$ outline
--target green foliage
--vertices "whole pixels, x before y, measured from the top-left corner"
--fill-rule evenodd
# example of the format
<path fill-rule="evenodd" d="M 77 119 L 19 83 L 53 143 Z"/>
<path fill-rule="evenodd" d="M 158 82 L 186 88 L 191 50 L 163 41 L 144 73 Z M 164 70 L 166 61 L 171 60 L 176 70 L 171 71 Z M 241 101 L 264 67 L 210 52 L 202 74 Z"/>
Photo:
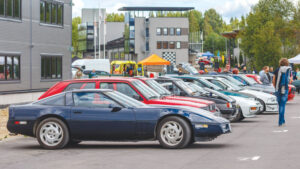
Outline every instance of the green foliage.
<path fill-rule="evenodd" d="M 258 69 L 259 69 L 263 66 L 268 65 L 276 67 L 278 66 L 278 60 L 283 57 L 287 57 L 287 58 L 295 56 L 299 50 L 299 38 L 297 38 L 297 30 L 300 30 L 297 25 L 299 22 L 297 13 L 297 9 L 290 0 L 260 0 L 257 5 L 254 6 L 253 9 L 247 17 L 246 20 L 247 26 L 245 25 L 243 30 L 241 34 L 242 42 L 242 48 L 246 56 L 250 59 L 250 63 Z"/>
<path fill-rule="evenodd" d="M 112 13 L 108 14 L 107 15 L 106 21 L 109 22 L 124 22 L 124 14 Z"/>
<path fill-rule="evenodd" d="M 80 17 L 76 17 L 72 19 L 72 45 L 73 49 L 72 53 L 72 57 L 78 56 L 78 50 L 79 44 L 78 46 L 79 35 L 78 30 L 79 32 L 79 28 L 78 27 L 80 23 L 81 25 L 81 19 Z"/>

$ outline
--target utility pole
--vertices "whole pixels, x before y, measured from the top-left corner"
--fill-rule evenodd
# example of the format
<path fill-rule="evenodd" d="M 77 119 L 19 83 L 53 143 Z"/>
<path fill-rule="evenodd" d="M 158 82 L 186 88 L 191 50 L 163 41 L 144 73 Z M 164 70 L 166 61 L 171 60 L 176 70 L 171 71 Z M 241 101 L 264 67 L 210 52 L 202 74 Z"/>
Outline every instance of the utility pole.
<path fill-rule="evenodd" d="M 100 0 L 99 1 L 99 9 L 98 13 L 99 17 L 98 20 L 99 34 L 98 38 L 99 40 L 98 39 L 99 45 L 99 59 L 101 59 L 101 15 L 100 4 Z"/>
<path fill-rule="evenodd" d="M 96 59 L 96 54 L 97 42 L 96 44 L 97 38 L 96 40 L 97 36 L 97 26 L 95 12 L 94 15 L 94 59 Z"/>

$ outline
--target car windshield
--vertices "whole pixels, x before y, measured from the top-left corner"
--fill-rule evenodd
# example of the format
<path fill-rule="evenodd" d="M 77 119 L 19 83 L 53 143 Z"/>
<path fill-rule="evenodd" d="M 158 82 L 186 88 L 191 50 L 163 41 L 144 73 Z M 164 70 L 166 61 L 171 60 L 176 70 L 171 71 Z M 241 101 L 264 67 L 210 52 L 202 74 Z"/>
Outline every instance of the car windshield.
<path fill-rule="evenodd" d="M 202 82 L 200 83 L 203 83 L 206 87 L 211 88 L 215 90 L 219 90 L 219 91 L 223 90 L 223 89 L 206 80 L 207 79 L 200 78 L 202 79 L 198 79 Z"/>
<path fill-rule="evenodd" d="M 106 95 L 118 102 L 125 106 L 129 107 L 138 108 L 142 108 L 149 107 L 149 106 L 141 102 L 136 100 L 121 93 L 116 91 L 109 91 L 104 93 L 106 94 Z"/>
<path fill-rule="evenodd" d="M 133 86 L 141 92 L 143 96 L 147 98 L 147 100 L 154 99 L 158 99 L 160 98 L 160 94 L 159 94 L 152 89 L 142 82 L 138 80 L 136 80 L 132 82 Z"/>
<path fill-rule="evenodd" d="M 159 83 L 152 79 L 148 80 L 146 80 L 147 85 L 148 85 L 158 93 L 163 96 L 170 96 L 171 94 L 168 90 L 161 86 Z"/>
<path fill-rule="evenodd" d="M 243 79 L 247 81 L 250 85 L 259 84 L 252 78 L 250 78 L 245 75 L 240 75 Z"/>
<path fill-rule="evenodd" d="M 238 86 L 244 86 L 246 85 L 241 82 L 230 76 L 226 76 L 228 77 L 222 77 L 220 78 L 226 79 L 232 83 Z"/>
<path fill-rule="evenodd" d="M 222 83 L 229 87 L 233 88 L 233 90 L 238 91 L 242 90 L 243 88 L 240 87 L 232 83 L 226 79 L 222 78 L 223 79 L 217 79 L 221 82 L 224 82 Z"/>
<path fill-rule="evenodd" d="M 202 94 L 200 95 L 205 95 L 210 93 L 206 91 L 201 87 L 193 83 L 190 82 L 186 84 L 188 84 L 188 85 L 196 90 L 200 93 Z"/>
<path fill-rule="evenodd" d="M 186 84 L 184 81 L 180 80 L 176 80 L 175 82 L 179 87 L 190 95 L 199 95 L 199 92 L 195 89 Z"/>

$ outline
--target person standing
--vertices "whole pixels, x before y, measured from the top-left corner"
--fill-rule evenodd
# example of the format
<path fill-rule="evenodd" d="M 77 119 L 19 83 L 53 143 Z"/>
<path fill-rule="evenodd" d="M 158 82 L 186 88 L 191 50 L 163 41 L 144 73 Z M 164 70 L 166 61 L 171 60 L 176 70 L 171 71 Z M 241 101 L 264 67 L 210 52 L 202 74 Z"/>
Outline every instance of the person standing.
<path fill-rule="evenodd" d="M 300 80 L 300 73 L 299 68 L 296 68 L 296 74 L 297 72 L 296 76 L 297 80 Z"/>
<path fill-rule="evenodd" d="M 247 71 L 247 67 L 245 65 L 243 68 L 243 73 L 245 74 L 249 73 Z"/>
<path fill-rule="evenodd" d="M 200 58 L 199 63 L 200 70 L 203 70 L 203 72 L 205 68 L 205 64 L 203 60 L 201 59 Z"/>
<path fill-rule="evenodd" d="M 279 105 L 279 126 L 282 126 L 284 123 L 285 125 L 285 116 L 284 118 L 285 110 L 285 106 L 288 99 L 288 93 L 289 89 L 288 86 L 291 81 L 291 67 L 289 67 L 289 63 L 288 59 L 284 58 L 280 60 L 279 65 L 280 66 L 274 73 L 273 84 L 275 88 L 275 93 L 277 97 L 277 101 Z"/>
<path fill-rule="evenodd" d="M 271 77 L 269 73 L 268 75 L 269 69 L 269 67 L 267 66 L 265 66 L 262 71 L 259 72 L 260 79 L 261 81 L 264 85 L 268 85 L 271 84 Z"/>
<path fill-rule="evenodd" d="M 81 79 L 83 74 L 82 73 L 82 72 L 79 68 L 76 72 L 74 79 Z"/>
<path fill-rule="evenodd" d="M 92 78 L 96 78 L 97 75 L 95 69 L 93 69 L 89 74 L 89 78 L 92 79 Z"/>

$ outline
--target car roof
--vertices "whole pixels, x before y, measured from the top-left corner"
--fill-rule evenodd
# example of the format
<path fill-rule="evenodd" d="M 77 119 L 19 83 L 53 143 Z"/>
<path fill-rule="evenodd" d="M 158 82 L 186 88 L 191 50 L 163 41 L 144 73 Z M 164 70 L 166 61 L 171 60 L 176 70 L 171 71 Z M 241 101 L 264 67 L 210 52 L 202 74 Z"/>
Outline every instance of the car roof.
<path fill-rule="evenodd" d="M 156 78 L 158 80 L 173 80 L 171 81 L 175 80 L 177 81 L 180 79 L 177 78 L 164 76 L 161 76 Z"/>
<path fill-rule="evenodd" d="M 136 79 L 128 77 L 98 77 L 100 78 L 86 79 L 76 79 L 61 81 L 62 82 L 72 82 L 70 83 L 79 82 L 94 82 L 103 80 L 118 81 L 127 81 L 129 82 L 139 80 L 137 79 Z"/>
<path fill-rule="evenodd" d="M 109 89 L 73 89 L 75 90 L 68 91 L 65 93 L 70 92 L 112 92 L 115 90 Z"/>

